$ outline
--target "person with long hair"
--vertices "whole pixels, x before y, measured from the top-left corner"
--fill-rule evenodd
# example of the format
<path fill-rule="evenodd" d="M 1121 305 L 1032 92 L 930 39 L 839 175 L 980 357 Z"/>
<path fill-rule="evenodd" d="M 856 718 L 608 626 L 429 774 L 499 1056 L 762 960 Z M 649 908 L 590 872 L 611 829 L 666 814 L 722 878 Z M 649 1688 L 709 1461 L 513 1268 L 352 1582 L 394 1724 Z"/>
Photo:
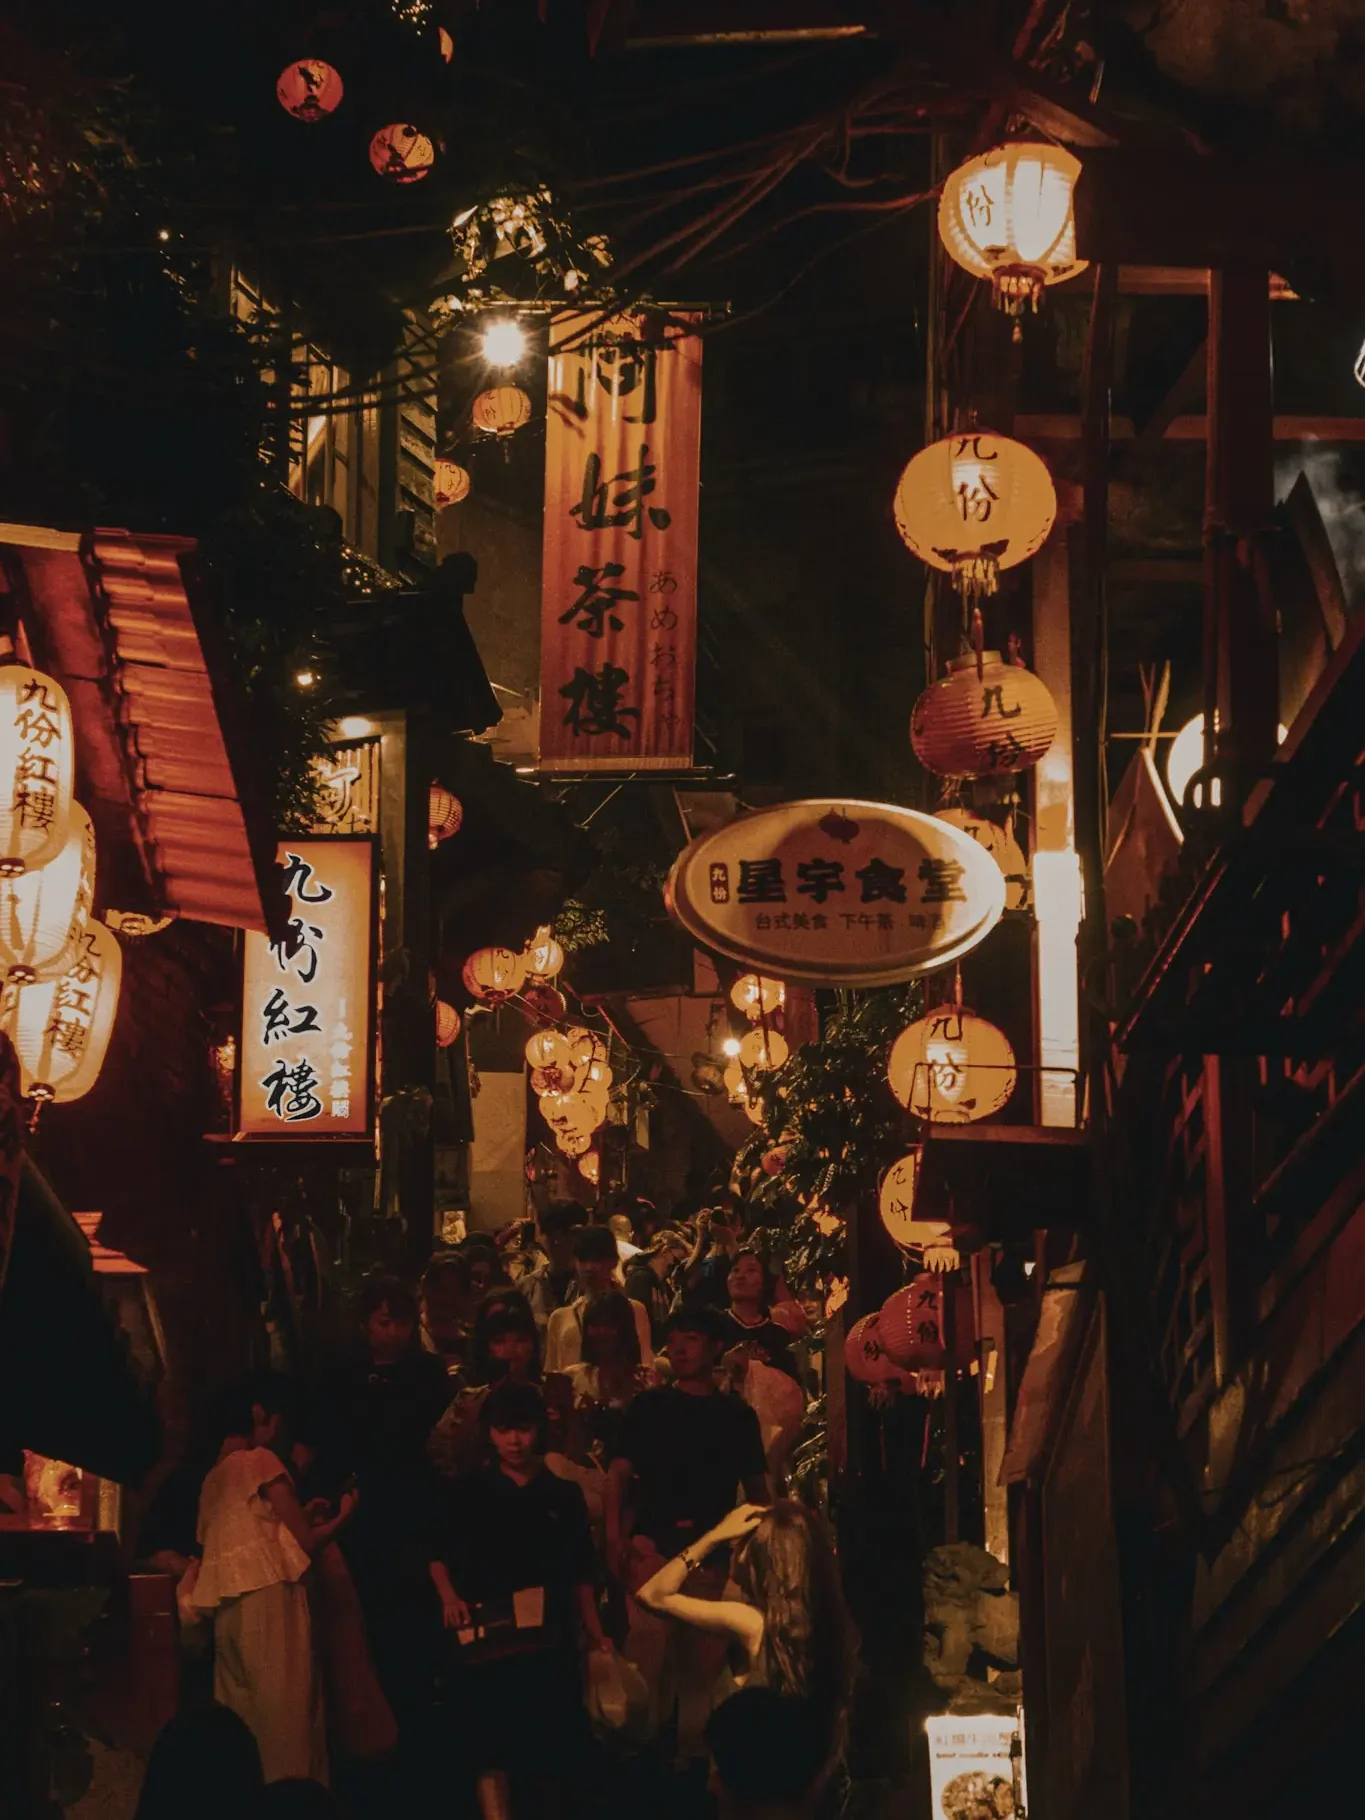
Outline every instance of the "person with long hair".
<path fill-rule="evenodd" d="M 733 1672 L 736 1684 L 768 1687 L 778 1694 L 808 1701 L 824 1729 L 831 1755 L 840 1748 L 852 1668 L 852 1629 L 833 1546 L 820 1516 L 796 1499 L 780 1499 L 770 1505 L 742 1504 L 663 1566 L 636 1592 L 639 1602 L 656 1613 L 730 1640 L 740 1657 Z M 717 1550 L 731 1547 L 730 1579 L 719 1599 L 697 1598 L 682 1590 L 690 1578 Z"/>
<path fill-rule="evenodd" d="M 446 1478 L 474 1469 L 481 1463 L 484 1447 L 479 1414 L 490 1391 L 503 1381 L 538 1386 L 546 1400 L 550 1452 L 562 1453 L 574 1394 L 561 1374 L 544 1375 L 541 1366 L 541 1334 L 526 1296 L 517 1288 L 501 1288 L 490 1293 L 477 1312 L 469 1345 L 468 1364 L 449 1405 L 432 1430 L 427 1449 L 432 1465 Z"/>

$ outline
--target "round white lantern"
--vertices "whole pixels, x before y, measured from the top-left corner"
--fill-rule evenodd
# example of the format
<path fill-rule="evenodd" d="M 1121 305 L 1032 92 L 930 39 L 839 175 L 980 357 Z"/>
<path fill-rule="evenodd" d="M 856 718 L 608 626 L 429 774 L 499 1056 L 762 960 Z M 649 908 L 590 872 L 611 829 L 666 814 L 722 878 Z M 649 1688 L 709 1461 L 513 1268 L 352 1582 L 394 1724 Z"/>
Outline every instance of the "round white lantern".
<path fill-rule="evenodd" d="M 88 922 L 93 901 L 96 857 L 94 828 L 85 809 L 73 802 L 68 839 L 57 856 L 38 869 L 0 880 L 0 968 L 7 965 L 10 984 L 22 985 L 61 974 L 75 954 L 77 943 Z"/>
<path fill-rule="evenodd" d="M 756 1021 L 761 1017 L 770 1015 L 783 1007 L 785 1000 L 785 984 L 781 981 L 751 973 L 740 976 L 731 986 L 730 1002 L 752 1020 Z"/>
<path fill-rule="evenodd" d="M 526 1061 L 532 1070 L 552 1070 L 572 1073 L 572 1055 L 570 1042 L 562 1033 L 554 1029 L 543 1029 L 535 1032 L 529 1039 L 525 1047 Z"/>
<path fill-rule="evenodd" d="M 532 412 L 532 402 L 530 396 L 518 386 L 508 384 L 489 388 L 476 397 L 471 408 L 471 417 L 474 427 L 482 433 L 501 438 L 509 436 L 529 422 Z"/>
<path fill-rule="evenodd" d="M 434 464 L 433 485 L 433 502 L 436 509 L 440 510 L 460 502 L 468 496 L 471 488 L 471 477 L 467 470 L 454 460 L 438 458 Z"/>
<path fill-rule="evenodd" d="M 546 925 L 538 929 L 534 939 L 527 949 L 528 971 L 536 979 L 548 979 L 557 976 L 564 966 L 564 953 L 562 947 L 554 938 L 550 926 Z"/>
<path fill-rule="evenodd" d="M 923 1251 L 925 1268 L 932 1271 L 956 1270 L 961 1258 L 953 1244 L 949 1222 L 917 1219 L 915 1215 L 915 1185 L 919 1163 L 919 1151 L 912 1151 L 892 1164 L 883 1176 L 879 1191 L 879 1210 L 884 1227 L 898 1245 Z"/>
<path fill-rule="evenodd" d="M 495 947 L 478 950 L 468 958 L 463 969 L 464 984 L 473 997 L 486 1001 L 497 1002 L 518 992 L 526 979 L 526 968 L 524 956 L 509 949 Z"/>
<path fill-rule="evenodd" d="M 789 1057 L 789 1045 L 779 1031 L 757 1027 L 748 1032 L 741 1041 L 738 1059 L 742 1067 L 763 1071 L 773 1070 L 781 1067 Z"/>
<path fill-rule="evenodd" d="M 594 1186 L 598 1185 L 600 1178 L 600 1154 L 595 1148 L 591 1148 L 577 1160 L 580 1175 L 590 1184 Z"/>
<path fill-rule="evenodd" d="M 99 1075 L 113 1028 L 119 997 L 123 957 L 116 937 L 103 923 L 91 918 L 78 939 L 75 954 L 59 976 L 19 988 L 5 1024 L 21 1063 L 24 1095 L 42 1102 L 76 1100 L 88 1092 Z"/>
<path fill-rule="evenodd" d="M 54 679 L 21 663 L 0 663 L 0 876 L 13 876 L 44 865 L 55 858 L 67 841 L 71 814 L 74 765 L 74 737 L 69 703 L 64 690 Z"/>
<path fill-rule="evenodd" d="M 1073 199 L 1081 162 L 1061 145 L 1015 142 L 974 157 L 955 170 L 944 182 L 937 221 L 942 244 L 956 263 L 975 277 L 990 279 L 996 305 L 1017 318 L 1027 306 L 1035 311 L 1045 287 L 1065 280 L 1084 270 L 1087 262 L 1077 259 Z"/>
<path fill-rule="evenodd" d="M 1004 1033 L 987 1021 L 957 1006 L 941 1006 L 907 1028 L 896 1040 L 889 1057 L 888 1078 L 896 1099 L 916 1117 L 932 1123 L 969 1123 L 1001 1110 L 1013 1093 L 1017 1078 L 1013 1051 Z"/>

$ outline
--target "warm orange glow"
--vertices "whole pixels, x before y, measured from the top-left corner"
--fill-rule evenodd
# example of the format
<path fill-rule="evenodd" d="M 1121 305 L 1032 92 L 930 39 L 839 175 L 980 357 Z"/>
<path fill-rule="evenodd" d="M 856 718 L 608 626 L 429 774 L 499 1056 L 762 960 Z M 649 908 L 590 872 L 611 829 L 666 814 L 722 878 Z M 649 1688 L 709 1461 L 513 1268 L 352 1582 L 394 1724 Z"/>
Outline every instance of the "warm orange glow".
<path fill-rule="evenodd" d="M 1023 444 L 985 429 L 970 429 L 939 440 L 916 454 L 904 469 L 894 499 L 895 520 L 902 539 L 920 561 L 951 574 L 956 588 L 971 597 L 993 594 L 998 588 L 998 572 L 1027 560 L 1043 545 L 1055 521 L 1057 502 L 1051 475 L 1042 459 Z"/>
<path fill-rule="evenodd" d="M 1005 1035 L 989 1022 L 955 1006 L 941 1006 L 907 1028 L 892 1047 L 887 1076 L 896 1099 L 917 1117 L 933 1123 L 968 1123 L 984 1118 L 1003 1108 L 1013 1092 L 1017 1079 L 1014 1054 Z"/>
<path fill-rule="evenodd" d="M 456 461 L 442 458 L 435 462 L 433 481 L 433 503 L 438 511 L 466 499 L 471 489 L 471 477 L 467 470 Z"/>
<path fill-rule="evenodd" d="M 380 129 L 371 139 L 369 153 L 371 165 L 378 174 L 396 183 L 407 184 L 422 180 L 429 174 L 435 159 L 435 149 L 431 139 L 411 123 L 395 123 Z"/>
<path fill-rule="evenodd" d="M 785 984 L 781 981 L 750 973 L 741 976 L 734 982 L 730 994 L 731 1003 L 753 1021 L 781 1010 L 785 1002 Z"/>
<path fill-rule="evenodd" d="M 509 436 L 528 422 L 532 413 L 532 403 L 528 394 L 515 385 L 499 385 L 478 394 L 471 408 L 473 426 L 482 433 L 499 437 Z"/>
<path fill-rule="evenodd" d="M 478 950 L 465 961 L 463 972 L 464 983 L 471 996 L 482 1000 L 496 1001 L 517 993 L 525 982 L 527 969 L 524 955 L 504 948 L 495 947 Z"/>
<path fill-rule="evenodd" d="M 1036 852 L 1033 861 L 1033 889 L 1037 936 L 1038 1031 L 1040 1071 L 1040 1121 L 1046 1126 L 1073 1127 L 1077 1121 L 1077 1083 L 1080 1058 L 1077 934 L 1082 917 L 1082 877 L 1079 858 L 1073 849 Z"/>
<path fill-rule="evenodd" d="M 778 1031 L 755 1028 L 746 1034 L 739 1046 L 739 1060 L 744 1067 L 765 1071 L 773 1070 L 781 1067 L 789 1057 L 789 1046 L 783 1036 Z"/>
<path fill-rule="evenodd" d="M 1012 143 L 970 159 L 947 177 L 940 199 L 938 222 L 942 243 L 955 262 L 975 277 L 990 279 L 997 304 L 1016 317 L 1026 306 L 1036 309 L 1044 287 L 1064 281 L 1085 269 L 1086 262 L 1077 259 L 1073 199 L 1074 186 L 1082 168 L 1079 160 L 1062 146 L 1039 143 Z"/>
<path fill-rule="evenodd" d="M 946 675 L 919 695 L 911 715 L 911 744 L 922 765 L 935 774 L 953 777 L 979 777 L 1014 774 L 1034 766 L 1051 748 L 1059 726 L 1056 708 L 1047 686 L 1027 668 L 1003 662 L 998 651 L 964 655 L 949 661 Z"/>

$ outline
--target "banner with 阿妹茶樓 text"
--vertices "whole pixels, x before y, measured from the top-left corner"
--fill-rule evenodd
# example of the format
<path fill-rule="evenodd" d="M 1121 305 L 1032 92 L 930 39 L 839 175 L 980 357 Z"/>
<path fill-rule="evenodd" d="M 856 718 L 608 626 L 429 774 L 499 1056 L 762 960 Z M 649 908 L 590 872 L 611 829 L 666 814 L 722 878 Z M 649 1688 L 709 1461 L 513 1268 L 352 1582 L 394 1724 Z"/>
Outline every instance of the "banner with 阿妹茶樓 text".
<path fill-rule="evenodd" d="M 566 311 L 554 316 L 550 334 L 542 598 L 540 760 L 543 770 L 679 770 L 691 767 L 695 697 L 701 354 L 694 316 L 644 310 L 604 320 L 590 312 Z"/>

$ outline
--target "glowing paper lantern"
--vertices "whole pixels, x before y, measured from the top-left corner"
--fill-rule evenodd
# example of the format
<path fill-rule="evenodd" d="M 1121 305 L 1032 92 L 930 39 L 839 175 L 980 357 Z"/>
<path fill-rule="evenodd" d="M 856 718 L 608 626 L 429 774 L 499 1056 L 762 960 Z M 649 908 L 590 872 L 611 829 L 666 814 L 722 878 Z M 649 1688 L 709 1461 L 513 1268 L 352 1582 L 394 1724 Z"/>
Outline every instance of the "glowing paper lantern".
<path fill-rule="evenodd" d="M 969 808 L 958 805 L 936 811 L 936 818 L 959 828 L 994 858 L 1005 880 L 1005 905 L 1007 909 L 1018 909 L 1027 906 L 1030 886 L 1028 861 L 1009 827 L 979 815 Z"/>
<path fill-rule="evenodd" d="M 523 1010 L 532 1018 L 558 1024 L 567 1014 L 567 1001 L 563 993 L 551 986 L 541 983 L 532 983 L 525 988 L 522 997 Z"/>
<path fill-rule="evenodd" d="M 1087 262 L 1077 259 L 1072 193 L 1082 165 L 1071 152 L 1055 144 L 1013 143 L 969 159 L 946 179 L 941 196 L 938 219 L 941 242 L 955 262 L 975 277 L 990 279 L 996 305 L 1017 318 L 1027 305 L 1035 311 L 1045 286 L 1064 281 L 1084 269 Z"/>
<path fill-rule="evenodd" d="M 600 1154 L 596 1149 L 591 1148 L 579 1158 L 578 1165 L 580 1175 L 590 1184 L 596 1186 L 600 1179 L 600 1167 L 601 1163 Z"/>
<path fill-rule="evenodd" d="M 433 850 L 443 841 L 459 831 L 463 820 L 463 806 L 453 793 L 437 782 L 433 782 L 429 789 L 428 846 Z"/>
<path fill-rule="evenodd" d="M 731 1099 L 737 1101 L 746 1094 L 746 1085 L 741 1064 L 737 1060 L 730 1063 L 725 1069 L 722 1077 L 724 1086 Z"/>
<path fill-rule="evenodd" d="M 750 973 L 741 976 L 733 984 L 730 994 L 731 1003 L 752 1020 L 773 1014 L 785 1004 L 785 983 Z"/>
<path fill-rule="evenodd" d="M 570 1130 L 560 1132 L 556 1139 L 557 1146 L 563 1153 L 573 1158 L 583 1158 L 592 1148 L 592 1139 L 590 1134 Z"/>
<path fill-rule="evenodd" d="M 443 1001 L 438 1001 L 436 1008 L 436 1040 L 438 1048 L 450 1047 L 458 1038 L 461 1027 L 461 1020 L 456 1009 Z"/>
<path fill-rule="evenodd" d="M 601 1036 L 582 1027 L 573 1027 L 565 1033 L 571 1047 L 571 1058 L 575 1067 L 585 1067 L 594 1062 L 606 1062 L 608 1058 L 607 1044 Z"/>
<path fill-rule="evenodd" d="M 602 1125 L 606 1114 L 580 1093 L 546 1095 L 540 1102 L 540 1109 L 549 1127 L 557 1133 L 582 1136 L 590 1134 Z"/>
<path fill-rule="evenodd" d="M 920 1154 L 914 1151 L 901 1158 L 886 1171 L 879 1189 L 879 1211 L 886 1230 L 898 1245 L 922 1251 L 925 1269 L 933 1271 L 944 1271 L 958 1268 L 961 1260 L 958 1251 L 952 1246 L 952 1229 L 947 1221 L 916 1219 L 914 1205 L 915 1186 Z"/>
<path fill-rule="evenodd" d="M 1017 1077 L 1013 1052 L 1006 1036 L 991 1023 L 959 1007 L 944 1005 L 911 1025 L 897 1038 L 889 1056 L 888 1077 L 895 1098 L 916 1117 L 932 1123 L 969 1123 L 1000 1111 L 1013 1093 Z"/>
<path fill-rule="evenodd" d="M 605 1062 L 594 1061 L 588 1065 L 584 1079 L 579 1086 L 579 1091 L 586 1093 L 593 1092 L 605 1097 L 615 1077 L 612 1070 Z"/>
<path fill-rule="evenodd" d="M 445 26 L 437 26 L 437 40 L 439 53 L 443 61 L 448 64 L 453 60 L 455 45 L 453 36 Z"/>
<path fill-rule="evenodd" d="M 534 1070 L 541 1070 L 562 1072 L 572 1079 L 572 1048 L 567 1038 L 558 1030 L 549 1029 L 538 1031 L 532 1035 L 525 1046 L 525 1054 L 528 1065 Z"/>
<path fill-rule="evenodd" d="M 60 853 L 68 838 L 72 804 L 74 740 L 69 702 L 63 688 L 52 678 L 20 663 L 0 663 L 0 877 L 14 876 L 46 864 Z"/>
<path fill-rule="evenodd" d="M 438 459 L 435 463 L 433 481 L 433 502 L 438 510 L 460 502 L 467 497 L 471 489 L 471 478 L 467 470 L 454 460 Z"/>
<path fill-rule="evenodd" d="M 525 959 L 522 955 L 508 949 L 495 947 L 478 950 L 464 964 L 463 979 L 467 990 L 477 999 L 497 1002 L 519 991 L 526 977 Z"/>
<path fill-rule="evenodd" d="M 850 1374 L 860 1382 L 870 1385 L 882 1384 L 900 1379 L 900 1371 L 883 1346 L 879 1329 L 879 1316 L 876 1312 L 863 1316 L 848 1329 L 844 1342 L 845 1364 Z"/>
<path fill-rule="evenodd" d="M 949 1362 L 943 1329 L 945 1296 L 949 1293 L 940 1277 L 924 1272 L 887 1298 L 877 1318 L 879 1344 L 892 1363 L 906 1370 L 942 1370 Z"/>
<path fill-rule="evenodd" d="M 766 1114 L 762 1099 L 745 1099 L 744 1110 L 747 1117 L 752 1124 L 760 1126 L 765 1122 Z"/>
<path fill-rule="evenodd" d="M 949 662 L 946 675 L 920 694 L 911 715 L 911 744 L 924 767 L 942 776 L 980 777 L 1018 773 L 1035 765 L 1050 749 L 1058 728 L 1057 709 L 1044 682 L 1025 667 L 1003 662 L 998 652 L 964 655 Z"/>
<path fill-rule="evenodd" d="M 499 385 L 480 393 L 475 399 L 471 408 L 471 416 L 474 427 L 483 433 L 501 438 L 509 436 L 528 422 L 532 413 L 532 403 L 528 394 L 516 385 Z"/>
<path fill-rule="evenodd" d="M 746 1034 L 740 1043 L 739 1060 L 743 1067 L 765 1071 L 777 1069 L 787 1061 L 790 1051 L 785 1039 L 778 1031 L 755 1028 Z"/>
<path fill-rule="evenodd" d="M 71 1102 L 87 1093 L 99 1075 L 112 1033 L 119 998 L 122 958 L 117 938 L 103 923 L 91 918 L 78 939 L 75 955 L 60 976 L 21 987 L 5 1023 L 21 1062 L 24 1095 L 39 1101 Z"/>
<path fill-rule="evenodd" d="M 372 166 L 379 175 L 400 184 L 409 184 L 427 177 L 434 163 L 435 151 L 432 140 L 415 126 L 405 123 L 394 123 L 379 129 L 370 142 L 369 155 Z"/>
<path fill-rule="evenodd" d="M 281 106 L 293 117 L 307 123 L 317 123 L 335 111 L 343 96 L 344 90 L 342 79 L 334 67 L 321 59 L 300 59 L 286 66 L 277 81 L 276 94 Z"/>
<path fill-rule="evenodd" d="M 972 598 L 997 592 L 999 571 L 1024 562 L 1043 546 L 1056 518 L 1056 495 L 1051 477 L 1042 459 L 1023 444 L 986 430 L 972 429 L 938 440 L 916 454 L 905 467 L 895 494 L 894 511 L 898 532 L 911 551 L 928 565 L 950 573 L 957 589 Z"/>
<path fill-rule="evenodd" d="M 67 841 L 57 856 L 38 869 L 0 880 L 0 966 L 7 965 L 10 984 L 21 985 L 62 974 L 76 954 L 77 943 L 87 924 L 93 901 L 96 857 L 94 829 L 86 810 L 73 802 Z"/>
<path fill-rule="evenodd" d="M 564 953 L 562 947 L 554 938 L 550 926 L 541 926 L 527 952 L 529 973 L 537 979 L 548 979 L 557 976 L 564 964 Z"/>

